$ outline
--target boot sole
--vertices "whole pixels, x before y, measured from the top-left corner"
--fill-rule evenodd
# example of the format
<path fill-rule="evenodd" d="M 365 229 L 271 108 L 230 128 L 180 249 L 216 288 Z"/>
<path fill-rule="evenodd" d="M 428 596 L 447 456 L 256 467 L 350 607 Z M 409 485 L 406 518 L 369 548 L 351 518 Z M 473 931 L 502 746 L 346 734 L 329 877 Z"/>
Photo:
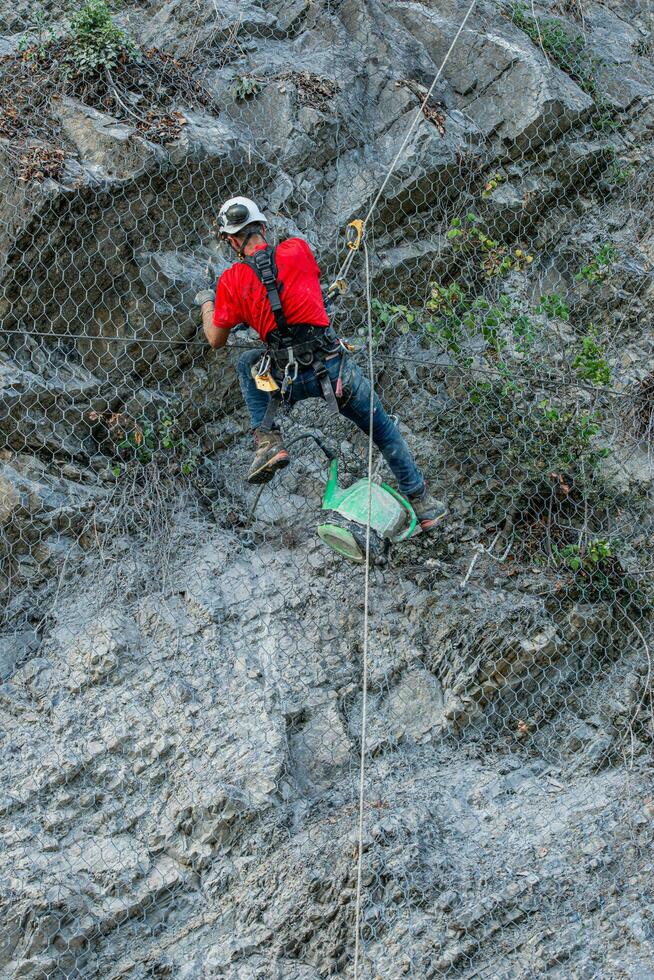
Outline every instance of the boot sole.
<path fill-rule="evenodd" d="M 436 526 L 442 522 L 447 516 L 447 512 L 442 513 L 444 514 L 432 519 L 427 519 L 424 524 L 419 522 L 420 529 L 420 533 L 429 533 L 434 530 Z"/>
<path fill-rule="evenodd" d="M 287 452 L 284 450 L 277 454 L 252 473 L 248 474 L 247 481 L 250 484 L 257 485 L 269 482 L 278 470 L 285 468 L 290 463 L 290 458 Z"/>

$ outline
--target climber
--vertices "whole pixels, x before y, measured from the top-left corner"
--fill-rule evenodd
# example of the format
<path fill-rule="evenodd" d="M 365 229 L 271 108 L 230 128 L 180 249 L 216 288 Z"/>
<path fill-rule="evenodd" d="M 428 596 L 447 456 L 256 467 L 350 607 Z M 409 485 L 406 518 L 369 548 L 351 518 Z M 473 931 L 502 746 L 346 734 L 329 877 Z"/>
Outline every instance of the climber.
<path fill-rule="evenodd" d="M 331 328 L 320 285 L 320 271 L 310 247 L 301 237 L 288 238 L 272 249 L 266 241 L 266 218 L 255 203 L 246 197 L 234 197 L 221 207 L 218 218 L 219 236 L 240 259 L 220 275 L 214 297 L 213 289 L 201 290 L 194 299 L 201 309 L 203 331 L 213 349 L 224 348 L 232 328 L 246 322 L 258 333 L 266 348 L 262 357 L 261 349 L 247 350 L 238 363 L 239 383 L 251 418 L 256 452 L 247 477 L 250 483 L 266 483 L 290 461 L 274 416 L 282 401 L 290 405 L 307 398 L 324 398 L 330 411 L 342 413 L 368 435 L 371 385 Z M 373 439 L 397 479 L 399 491 L 410 500 L 423 531 L 430 531 L 446 514 L 445 506 L 431 495 L 402 435 L 374 395 Z"/>

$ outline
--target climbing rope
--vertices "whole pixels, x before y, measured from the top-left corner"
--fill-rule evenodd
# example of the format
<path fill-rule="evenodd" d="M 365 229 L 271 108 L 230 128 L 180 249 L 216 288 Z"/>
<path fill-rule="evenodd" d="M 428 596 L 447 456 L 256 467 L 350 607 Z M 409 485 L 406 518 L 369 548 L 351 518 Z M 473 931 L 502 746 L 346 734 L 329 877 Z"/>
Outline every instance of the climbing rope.
<path fill-rule="evenodd" d="M 362 706 L 360 746 L 359 799 L 357 877 L 355 908 L 355 935 L 354 980 L 358 980 L 360 948 L 360 928 L 362 884 L 363 842 L 365 794 L 365 768 L 367 720 L 369 615 L 370 557 L 371 507 L 372 501 L 374 400 L 375 396 L 374 385 L 373 337 L 370 271 L 368 247 L 364 240 L 365 287 L 366 291 L 368 363 L 370 389 L 367 476 L 367 509 L 365 553 L 363 647 Z"/>
<path fill-rule="evenodd" d="M 371 515 L 373 467 L 374 375 L 371 281 L 369 254 L 365 234 L 366 228 L 389 181 L 413 133 L 421 118 L 447 62 L 476 4 L 476 0 L 472 0 L 462 21 L 424 98 L 413 118 L 364 219 L 351 222 L 347 229 L 354 232 L 353 240 L 348 242 L 348 253 L 334 281 L 345 278 L 357 252 L 362 248 L 364 254 L 368 363 L 370 389 L 367 478 L 367 510 L 365 552 L 363 644 L 362 703 L 360 746 L 357 873 L 355 908 L 354 980 L 358 980 L 361 951 L 361 924 L 363 845 L 365 796 L 365 772 L 367 729 L 368 691 L 369 611 Z"/>

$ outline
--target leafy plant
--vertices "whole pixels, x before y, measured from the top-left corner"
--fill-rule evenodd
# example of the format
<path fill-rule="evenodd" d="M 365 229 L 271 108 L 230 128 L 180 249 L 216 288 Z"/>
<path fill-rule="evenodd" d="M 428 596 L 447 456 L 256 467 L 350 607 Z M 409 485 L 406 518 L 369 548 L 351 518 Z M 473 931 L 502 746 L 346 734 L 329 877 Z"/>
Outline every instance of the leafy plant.
<path fill-rule="evenodd" d="M 55 37 L 53 30 L 48 24 L 48 16 L 42 4 L 38 3 L 32 13 L 31 33 L 20 38 L 17 50 L 22 53 L 26 61 L 42 60 L 47 57 L 49 45 L 54 41 Z"/>
<path fill-rule="evenodd" d="M 610 541 L 603 539 L 597 539 L 589 541 L 586 545 L 576 544 L 568 544 L 561 546 L 555 545 L 552 550 L 552 557 L 555 565 L 565 566 L 574 572 L 584 571 L 591 572 L 613 557 L 613 548 Z"/>
<path fill-rule="evenodd" d="M 597 413 L 577 412 L 572 409 L 558 406 L 544 400 L 538 406 L 542 414 L 539 418 L 536 414 L 534 422 L 539 434 L 539 441 L 551 447 L 553 451 L 549 458 L 550 468 L 555 471 L 566 471 L 570 468 L 577 469 L 582 462 L 587 473 L 592 473 L 603 459 L 611 453 L 609 449 L 595 445 L 594 441 L 601 431 L 601 419 Z"/>
<path fill-rule="evenodd" d="M 374 315 L 373 328 L 373 342 L 378 343 L 384 339 L 389 328 L 395 328 L 399 334 L 407 334 L 417 323 L 418 312 L 405 305 L 386 303 L 375 298 L 371 301 Z"/>
<path fill-rule="evenodd" d="M 481 197 L 485 199 L 489 198 L 498 186 L 505 181 L 505 177 L 500 172 L 496 172 L 486 180 L 482 192 Z"/>
<path fill-rule="evenodd" d="M 604 279 L 618 255 L 617 249 L 609 243 L 605 243 L 600 248 L 594 258 L 590 262 L 583 266 L 575 276 L 575 281 L 585 281 L 592 284 L 602 281 Z"/>
<path fill-rule="evenodd" d="M 557 318 L 567 322 L 570 318 L 570 309 L 568 305 L 560 294 L 554 293 L 552 294 L 545 294 L 541 297 L 536 309 L 536 313 L 542 313 L 551 318 Z"/>
<path fill-rule="evenodd" d="M 111 414 L 106 418 L 91 412 L 91 420 L 101 422 L 108 433 L 118 459 L 112 468 L 115 476 L 120 478 L 135 466 L 146 466 L 154 463 L 170 474 L 191 475 L 203 461 L 199 447 L 191 444 L 181 429 L 179 423 L 167 409 L 160 409 L 154 422 L 149 419 L 137 420 L 124 413 Z"/>
<path fill-rule="evenodd" d="M 520 310 L 509 296 L 503 294 L 493 303 L 483 296 L 470 299 L 456 282 L 446 286 L 432 282 L 430 297 L 426 304 L 426 310 L 437 314 L 437 318 L 429 324 L 429 332 L 438 336 L 452 354 L 461 355 L 464 341 L 480 336 L 484 339 L 487 351 L 496 356 L 507 346 L 508 340 L 512 338 L 518 351 L 525 352 L 531 347 L 535 339 L 535 325 L 530 316 Z"/>
<path fill-rule="evenodd" d="M 48 4 L 47 17 L 39 5 L 31 6 L 32 22 L 21 51 L 0 58 L 0 137 L 11 142 L 7 159 L 15 179 L 42 180 L 46 176 L 58 176 L 57 156 L 61 150 L 68 157 L 72 148 L 61 119 L 60 99 L 70 97 L 129 124 L 151 141 L 166 145 L 179 139 L 186 118 L 177 110 L 179 105 L 206 109 L 217 115 L 220 110 L 211 93 L 198 81 L 197 62 L 193 56 L 179 56 L 154 48 L 140 52 L 126 34 L 113 23 L 108 5 L 100 0 L 81 0 L 69 21 L 68 30 L 54 37 L 49 25 L 52 16 L 59 17 L 69 3 Z M 40 165 L 45 150 L 51 151 L 47 168 Z"/>
<path fill-rule="evenodd" d="M 586 601 L 600 601 L 618 605 L 623 609 L 632 609 L 641 612 L 652 608 L 652 597 L 634 575 L 626 571 L 620 558 L 617 540 L 601 538 L 591 538 L 590 540 L 553 546 L 551 556 L 554 567 L 568 569 L 573 575 L 569 592 L 572 597 Z"/>
<path fill-rule="evenodd" d="M 606 348 L 599 338 L 597 330 L 592 324 L 582 340 L 581 349 L 573 361 L 572 366 L 580 379 L 588 381 L 596 385 L 609 385 L 611 378 L 611 370 L 606 358 Z"/>
<path fill-rule="evenodd" d="M 237 101 L 243 101 L 255 96 L 260 92 L 262 87 L 261 82 L 251 76 L 239 76 L 232 87 L 231 91 L 233 98 Z"/>
<path fill-rule="evenodd" d="M 543 49 L 562 67 L 569 69 L 584 51 L 586 44 L 584 37 L 580 34 L 572 35 L 566 30 L 565 25 L 555 18 L 535 17 L 530 13 L 526 4 L 522 2 L 515 2 L 508 5 L 507 12 L 516 26 L 527 34 L 535 44 L 542 45 Z"/>
<path fill-rule="evenodd" d="M 607 181 L 613 186 L 620 187 L 626 185 L 634 172 L 633 168 L 615 160 L 607 170 L 605 176 Z"/>
<path fill-rule="evenodd" d="M 94 74 L 102 70 L 115 68 L 121 59 L 135 60 L 141 56 L 139 50 L 127 34 L 115 25 L 105 0 L 88 0 L 71 19 L 71 43 L 66 59 L 71 68 L 82 75 Z"/>
<path fill-rule="evenodd" d="M 485 278 L 503 277 L 512 271 L 522 271 L 533 262 L 533 256 L 518 248 L 512 250 L 507 246 L 490 237 L 484 229 L 478 217 L 474 213 L 469 213 L 463 219 L 454 217 L 446 234 L 447 239 L 452 242 L 452 246 L 455 252 L 477 255 L 479 260 L 479 266 Z"/>

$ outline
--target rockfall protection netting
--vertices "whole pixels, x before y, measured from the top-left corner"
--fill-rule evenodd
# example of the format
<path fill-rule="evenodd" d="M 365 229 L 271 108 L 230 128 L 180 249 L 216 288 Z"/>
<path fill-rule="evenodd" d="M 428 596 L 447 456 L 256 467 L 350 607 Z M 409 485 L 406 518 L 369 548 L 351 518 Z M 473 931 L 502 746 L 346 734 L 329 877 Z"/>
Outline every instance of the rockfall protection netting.
<path fill-rule="evenodd" d="M 354 975 L 357 857 L 362 852 L 358 977 L 643 977 L 651 975 L 654 937 L 652 894 L 652 456 L 654 423 L 653 22 L 646 2 L 477 3 L 369 222 L 375 387 L 450 514 L 441 531 L 396 545 L 370 572 L 363 836 L 358 835 L 364 570 L 336 556 L 316 536 L 326 463 L 309 441 L 293 446 L 293 463 L 265 489 L 252 516 L 255 491 L 245 480 L 251 449 L 249 424 L 236 379 L 237 359 L 256 342 L 251 330 L 236 331 L 222 353 L 207 348 L 192 301 L 208 260 L 227 266 L 211 225 L 220 202 L 238 192 L 254 197 L 269 216 L 272 241 L 299 233 L 313 245 L 328 285 L 345 256 L 345 224 L 366 214 L 469 6 L 335 0 L 220 4 L 196 0 L 144 4 L 0 4 L 0 590 L 0 744 L 3 756 L 0 969 L 6 977 L 217 977 L 297 980 Z M 282 417 L 286 437 L 318 429 L 336 446 L 345 479 L 366 474 L 366 437 L 314 401 Z M 367 365 L 364 256 L 356 254 L 335 326 Z"/>

